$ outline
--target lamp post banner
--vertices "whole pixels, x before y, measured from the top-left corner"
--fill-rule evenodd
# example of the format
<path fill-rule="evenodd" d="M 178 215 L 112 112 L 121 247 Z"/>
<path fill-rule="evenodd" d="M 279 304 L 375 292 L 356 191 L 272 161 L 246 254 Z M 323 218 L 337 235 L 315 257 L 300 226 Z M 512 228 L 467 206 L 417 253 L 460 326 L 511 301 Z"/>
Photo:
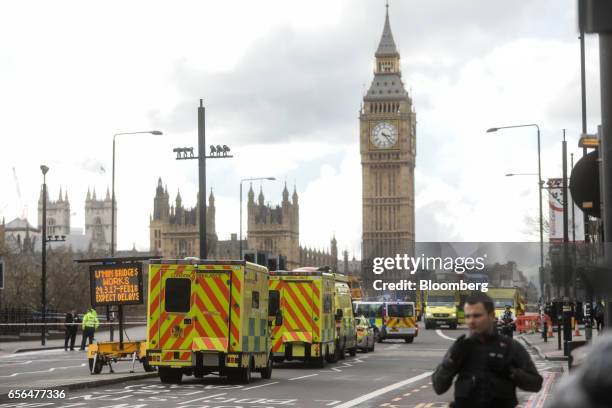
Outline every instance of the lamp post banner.
<path fill-rule="evenodd" d="M 549 242 L 554 243 L 558 243 L 563 242 L 563 201 L 562 178 L 549 178 L 547 182 L 549 195 Z M 569 227 L 568 229 L 570 240 L 573 235 L 573 231 L 575 231 L 576 242 L 580 243 L 585 241 L 584 224 L 584 220 L 583 213 L 578 206 L 577 207 L 570 195 L 568 195 Z M 572 226 L 571 208 L 572 204 L 574 207 L 574 221 Z"/>

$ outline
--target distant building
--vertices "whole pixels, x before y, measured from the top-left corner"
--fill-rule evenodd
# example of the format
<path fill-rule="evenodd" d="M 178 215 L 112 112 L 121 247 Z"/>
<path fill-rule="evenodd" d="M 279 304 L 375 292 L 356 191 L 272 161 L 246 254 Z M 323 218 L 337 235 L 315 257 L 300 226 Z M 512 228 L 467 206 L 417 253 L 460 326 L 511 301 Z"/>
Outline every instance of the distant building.
<path fill-rule="evenodd" d="M 107 187 L 106 198 L 98 200 L 96 195 L 95 187 L 92 195 L 88 189 L 85 206 L 85 234 L 89 239 L 94 250 L 105 251 L 110 251 L 111 237 L 112 209 L 112 200 Z M 115 201 L 115 221 L 114 236 L 115 250 L 117 243 L 116 237 L 117 225 L 117 204 Z"/>
<path fill-rule="evenodd" d="M 527 287 L 528 281 L 522 271 L 518 269 L 516 262 L 510 261 L 504 264 L 496 263 L 492 265 L 487 265 L 485 268 L 485 272 L 488 276 L 489 287 L 495 287 L 508 288 L 517 287 L 523 289 Z"/>
<path fill-rule="evenodd" d="M 286 184 L 282 193 L 282 204 L 273 207 L 264 203 L 265 199 L 261 188 L 256 203 L 254 192 L 251 185 L 248 194 L 248 212 L 247 249 L 264 251 L 274 255 L 284 256 L 286 260 L 286 268 L 290 270 L 303 266 L 329 266 L 337 272 L 338 266 L 338 260 L 337 243 L 335 237 L 330 242 L 331 252 L 318 249 L 304 248 L 299 245 L 299 209 L 298 196 L 295 187 L 290 201 Z"/>
<path fill-rule="evenodd" d="M 168 259 L 178 259 L 190 256 L 199 256 L 199 215 L 198 204 L 192 208 L 184 208 L 182 198 L 178 191 L 174 205 L 170 205 L 167 187 L 163 187 L 161 178 L 159 178 L 155 196 L 153 213 L 150 219 L 150 252 Z M 217 236 L 215 226 L 215 199 L 211 189 L 206 215 L 207 237 L 207 249 L 209 258 L 216 257 L 217 253 Z"/>
<path fill-rule="evenodd" d="M 35 245 L 40 245 L 41 236 L 40 229 L 34 227 L 26 219 L 16 218 L 5 225 L 3 219 L 3 240 L 10 252 L 34 251 Z"/>
<path fill-rule="evenodd" d="M 47 189 L 46 206 L 47 215 L 46 220 L 47 235 L 66 235 L 70 234 L 70 219 L 71 215 L 70 210 L 70 205 L 67 190 L 62 198 L 62 190 L 60 186 L 58 199 L 55 201 L 50 200 L 48 191 Z M 42 231 L 43 192 L 41 187 L 38 203 L 38 229 Z"/>
<path fill-rule="evenodd" d="M 71 209 L 67 191 L 62 193 L 61 187 L 57 200 L 50 200 L 47 191 L 46 204 L 47 231 L 45 235 L 64 236 L 65 241 L 52 244 L 54 248 L 63 247 L 69 247 L 75 251 L 102 251 L 108 253 L 110 249 L 111 200 L 108 188 L 105 199 L 97 200 L 95 188 L 92 195 L 89 190 L 85 201 L 85 231 L 81 228 L 71 228 Z M 43 194 L 41 190 L 38 202 L 38 228 L 33 227 L 26 219 L 17 218 L 0 228 L 0 240 L 4 240 L 10 251 L 19 252 L 24 250 L 41 251 L 42 238 L 41 234 L 43 213 Z"/>
<path fill-rule="evenodd" d="M 274 207 L 265 204 L 265 198 L 261 190 L 256 203 L 252 185 L 248 191 L 247 238 L 242 240 L 242 251 L 258 251 L 267 253 L 270 258 L 280 256 L 285 257 L 287 270 L 303 266 L 329 266 L 336 270 L 338 269 L 338 255 L 336 238 L 331 238 L 331 251 L 299 247 L 299 212 L 298 197 L 295 187 L 291 200 L 286 185 L 283 191 L 283 199 L 281 204 Z M 150 252 L 168 259 L 178 259 L 189 256 L 199 256 L 199 214 L 197 205 L 193 208 L 184 208 L 180 193 L 177 194 L 174 205 L 170 205 L 169 194 L 160 177 L 156 190 L 153 212 L 150 221 Z M 240 259 L 240 241 L 235 233 L 232 233 L 229 240 L 219 240 L 216 233 L 215 208 L 215 197 L 211 190 L 207 210 L 207 233 L 208 257 L 219 259 Z"/>

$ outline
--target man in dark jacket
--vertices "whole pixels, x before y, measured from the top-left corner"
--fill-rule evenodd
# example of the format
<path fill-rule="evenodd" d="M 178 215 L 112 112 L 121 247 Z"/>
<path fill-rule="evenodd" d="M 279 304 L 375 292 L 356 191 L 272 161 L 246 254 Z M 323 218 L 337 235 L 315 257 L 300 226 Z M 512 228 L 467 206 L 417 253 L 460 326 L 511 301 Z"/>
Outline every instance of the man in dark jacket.
<path fill-rule="evenodd" d="M 70 350 L 73 351 L 77 332 L 80 321 L 77 315 L 75 310 L 73 310 L 66 314 L 65 321 L 65 346 L 64 348 L 67 352 L 69 343 L 70 343 Z"/>
<path fill-rule="evenodd" d="M 458 376 L 455 384 L 454 407 L 485 408 L 498 408 L 515 407 L 518 403 L 516 396 L 516 387 L 533 392 L 540 391 L 542 380 L 529 355 L 520 343 L 508 337 L 497 333 L 495 325 L 495 316 L 493 300 L 484 293 L 479 292 L 470 296 L 466 300 L 464 308 L 466 322 L 470 331 L 468 336 L 462 335 L 452 345 L 432 376 L 434 389 L 437 394 L 442 394 L 450 388 L 454 377 Z"/>

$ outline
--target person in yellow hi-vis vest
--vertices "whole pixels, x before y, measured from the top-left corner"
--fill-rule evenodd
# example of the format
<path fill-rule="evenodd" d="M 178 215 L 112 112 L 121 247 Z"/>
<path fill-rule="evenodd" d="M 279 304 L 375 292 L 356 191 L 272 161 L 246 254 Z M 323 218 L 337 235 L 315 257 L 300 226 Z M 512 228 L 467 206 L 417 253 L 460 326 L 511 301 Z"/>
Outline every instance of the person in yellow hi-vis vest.
<path fill-rule="evenodd" d="M 80 350 L 84 350 L 85 348 L 86 339 L 88 339 L 90 344 L 92 344 L 95 332 L 95 331 L 99 326 L 99 321 L 97 315 L 97 313 L 94 308 L 90 308 L 87 313 L 83 316 L 82 325 L 83 333 L 81 345 Z"/>

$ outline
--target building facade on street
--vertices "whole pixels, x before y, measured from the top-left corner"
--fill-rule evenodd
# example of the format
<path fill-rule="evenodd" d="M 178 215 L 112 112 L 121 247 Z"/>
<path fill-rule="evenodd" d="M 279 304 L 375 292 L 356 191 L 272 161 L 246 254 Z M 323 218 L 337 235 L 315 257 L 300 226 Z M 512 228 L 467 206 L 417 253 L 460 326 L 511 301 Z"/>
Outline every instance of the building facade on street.
<path fill-rule="evenodd" d="M 405 88 L 402 79 L 399 54 L 392 34 L 387 6 L 383 34 L 375 54 L 375 67 L 373 80 L 363 100 L 360 115 L 360 148 L 362 168 L 362 275 L 365 288 L 370 288 L 375 276 L 372 272 L 372 257 L 392 257 L 397 254 L 412 253 L 415 233 L 414 174 L 416 155 L 416 114 L 413 108 L 412 100 Z M 389 280 L 405 278 L 394 271 L 389 271 L 384 277 Z"/>
<path fill-rule="evenodd" d="M 192 208 L 185 208 L 182 202 L 182 198 L 179 191 L 175 199 L 175 203 L 171 205 L 167 188 L 163 186 L 161 178 L 159 178 L 155 196 L 153 213 L 150 219 L 150 252 L 168 259 L 178 259 L 186 257 L 199 255 L 199 215 L 198 204 Z M 214 195 L 211 189 L 206 215 L 207 235 L 207 249 L 209 257 L 217 257 L 217 237 L 215 225 L 215 214 Z"/>

